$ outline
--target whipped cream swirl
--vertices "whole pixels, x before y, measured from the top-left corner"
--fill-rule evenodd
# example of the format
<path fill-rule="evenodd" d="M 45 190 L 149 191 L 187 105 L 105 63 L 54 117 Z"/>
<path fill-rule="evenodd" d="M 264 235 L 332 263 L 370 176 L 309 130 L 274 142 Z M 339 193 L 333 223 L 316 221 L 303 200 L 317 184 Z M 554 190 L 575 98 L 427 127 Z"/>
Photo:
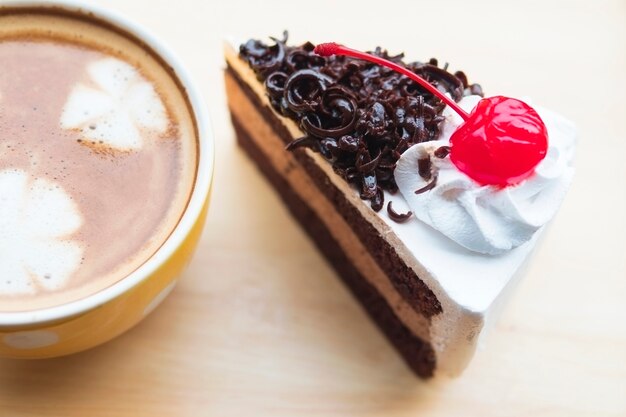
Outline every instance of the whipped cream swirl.
<path fill-rule="evenodd" d="M 449 107 L 442 112 L 446 119 L 442 124 L 440 140 L 417 144 L 405 151 L 399 160 L 395 172 L 395 179 L 401 193 L 416 217 L 467 249 L 477 252 L 493 255 L 504 253 L 530 240 L 533 235 L 554 216 L 560 205 L 572 180 L 574 171 L 572 165 L 576 131 L 571 122 L 547 110 L 535 107 L 548 129 L 549 141 L 547 156 L 537 166 L 533 175 L 519 184 L 501 189 L 493 186 L 483 186 L 475 182 L 454 166 L 448 157 L 442 159 L 434 156 L 434 151 L 441 146 L 447 146 L 451 135 L 463 120 Z M 418 175 L 418 159 L 430 157 L 433 172 L 438 176 L 435 187 L 419 195 L 414 192 L 430 182 Z M 477 96 L 463 97 L 459 105 L 469 112 L 482 97 Z"/>

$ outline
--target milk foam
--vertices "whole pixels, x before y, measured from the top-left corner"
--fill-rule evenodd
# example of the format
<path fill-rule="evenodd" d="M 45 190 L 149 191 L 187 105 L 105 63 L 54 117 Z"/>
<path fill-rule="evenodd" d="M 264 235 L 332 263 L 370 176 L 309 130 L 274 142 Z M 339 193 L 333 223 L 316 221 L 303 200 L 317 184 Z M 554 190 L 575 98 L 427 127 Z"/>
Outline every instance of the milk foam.
<path fill-rule="evenodd" d="M 137 150 L 143 146 L 142 130 L 147 129 L 157 133 L 164 133 L 168 126 L 168 119 L 164 105 L 154 88 L 135 68 L 117 58 L 106 58 L 90 64 L 87 69 L 91 83 L 82 83 L 74 87 L 63 110 L 60 123 L 64 129 L 78 129 L 86 140 L 120 150 Z"/>
<path fill-rule="evenodd" d="M 25 170 L 0 170 L 0 295 L 32 294 L 42 290 L 54 290 L 62 287 L 80 265 L 83 248 L 80 242 L 71 239 L 71 235 L 81 227 L 83 220 L 78 208 L 64 189 L 58 184 L 43 178 L 32 178 Z"/>

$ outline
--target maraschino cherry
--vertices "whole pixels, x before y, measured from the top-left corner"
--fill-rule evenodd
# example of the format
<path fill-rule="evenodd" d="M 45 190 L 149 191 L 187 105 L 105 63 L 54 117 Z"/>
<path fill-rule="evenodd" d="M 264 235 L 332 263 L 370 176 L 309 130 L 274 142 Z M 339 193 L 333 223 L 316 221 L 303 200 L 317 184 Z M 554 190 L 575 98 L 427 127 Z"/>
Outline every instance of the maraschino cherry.
<path fill-rule="evenodd" d="M 377 56 L 362 52 L 334 43 L 324 43 L 316 46 L 314 52 L 321 56 L 344 55 L 372 62 L 392 69 L 410 78 L 439 98 L 456 112 L 464 121 L 450 137 L 450 158 L 454 165 L 472 179 L 482 185 L 492 185 L 502 187 L 513 185 L 532 175 L 534 169 L 546 155 L 548 143 L 548 133 L 545 125 L 535 110 L 522 101 L 512 98 L 497 96 L 481 99 L 473 110 L 468 114 L 457 103 L 428 82 L 405 67 Z"/>

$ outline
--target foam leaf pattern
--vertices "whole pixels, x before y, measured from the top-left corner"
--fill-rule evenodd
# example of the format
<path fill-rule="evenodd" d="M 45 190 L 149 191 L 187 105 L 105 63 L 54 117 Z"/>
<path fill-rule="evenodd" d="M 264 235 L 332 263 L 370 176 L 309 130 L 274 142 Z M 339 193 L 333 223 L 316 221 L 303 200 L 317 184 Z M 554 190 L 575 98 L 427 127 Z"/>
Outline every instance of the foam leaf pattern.
<path fill-rule="evenodd" d="M 92 63 L 86 68 L 91 82 L 79 84 L 72 90 L 64 107 L 60 122 L 62 128 L 80 131 L 85 140 L 115 149 L 126 151 L 138 150 L 143 146 L 144 136 L 141 132 L 148 130 L 161 134 L 165 132 L 168 126 L 168 120 L 163 103 L 152 84 L 130 65 L 116 58 L 106 58 Z"/>
<path fill-rule="evenodd" d="M 14 169 L 0 170 L 0 295 L 34 294 L 40 291 L 50 291 L 62 288 L 80 264 L 84 249 L 80 243 L 70 237 L 82 226 L 83 220 L 77 207 L 66 192 L 60 185 L 43 178 L 33 178 L 25 171 Z"/>

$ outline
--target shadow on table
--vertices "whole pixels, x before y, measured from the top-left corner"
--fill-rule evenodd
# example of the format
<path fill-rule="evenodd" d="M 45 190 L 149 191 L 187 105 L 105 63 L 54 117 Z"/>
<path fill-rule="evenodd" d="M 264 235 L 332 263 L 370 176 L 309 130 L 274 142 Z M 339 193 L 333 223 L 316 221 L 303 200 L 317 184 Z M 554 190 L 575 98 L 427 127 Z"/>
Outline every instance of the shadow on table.
<path fill-rule="evenodd" d="M 332 274 L 328 279 L 329 290 L 340 294 L 330 297 L 331 308 L 340 310 L 331 322 L 323 312 L 317 316 L 308 309 L 312 306 L 297 307 L 302 300 L 289 299 L 294 291 L 316 291 L 309 285 L 297 284 L 293 280 L 278 278 L 269 284 L 257 276 L 243 281 L 236 301 L 225 301 L 220 284 L 217 292 L 202 287 L 206 280 L 199 276 L 189 276 L 163 305 L 135 329 L 103 346 L 67 357 L 42 360 L 0 360 L 0 410 L 15 410 L 11 417 L 26 415 L 87 415 L 98 410 L 125 416 L 198 416 L 198 409 L 225 415 L 249 415 L 251 410 L 270 415 L 307 415 L 311 412 L 342 415 L 384 414 L 388 411 L 421 408 L 430 402 L 427 393 L 429 386 L 415 377 Z M 321 308 L 329 308 L 328 302 L 317 300 Z M 193 325 L 180 325 L 193 316 Z"/>
<path fill-rule="evenodd" d="M 67 357 L 41 360 L 0 360 L 0 410 L 12 411 L 11 417 L 39 415 L 105 415 L 128 416 L 169 416 L 238 415 L 260 415 L 287 416 L 308 415 L 312 412 L 333 415 L 385 414 L 393 410 L 415 409 L 416 403 L 423 407 L 430 401 L 424 396 L 426 385 L 415 377 L 368 322 L 347 332 L 349 337 L 341 337 L 331 331 L 329 337 L 313 340 L 307 331 L 300 333 L 290 326 L 292 341 L 279 347 L 279 341 L 254 343 L 259 332 L 234 327 L 229 343 L 221 334 L 224 330 L 210 324 L 203 330 L 174 327 L 167 316 L 182 307 L 184 295 L 174 295 L 171 300 L 137 328 L 103 346 Z M 161 336 L 169 339 L 159 346 Z M 319 331 L 324 333 L 323 323 Z M 262 323 L 257 329 L 263 331 Z"/>

